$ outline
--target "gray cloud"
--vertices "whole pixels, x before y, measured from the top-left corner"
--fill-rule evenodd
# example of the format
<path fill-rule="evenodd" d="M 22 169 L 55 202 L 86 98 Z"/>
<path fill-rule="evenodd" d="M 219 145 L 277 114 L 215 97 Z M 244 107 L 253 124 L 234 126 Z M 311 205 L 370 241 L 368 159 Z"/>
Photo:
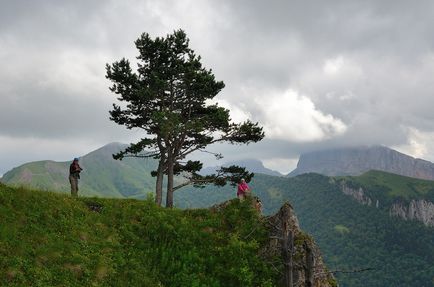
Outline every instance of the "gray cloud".
<path fill-rule="evenodd" d="M 190 38 L 193 49 L 203 56 L 203 60 L 227 86 L 218 98 L 233 110 L 235 118 L 247 116 L 264 124 L 268 129 L 283 130 L 283 137 L 271 132 L 264 142 L 246 148 L 222 146 L 228 157 L 258 157 L 269 162 L 279 159 L 295 160 L 301 152 L 327 147 L 364 144 L 385 144 L 428 159 L 434 159 L 434 115 L 431 110 L 434 103 L 432 75 L 434 71 L 434 25 L 432 1 L 290 1 L 175 1 L 46 1 L 2 1 L 0 14 L 0 140 L 2 144 L 0 174 L 21 162 L 42 158 L 63 159 L 111 141 L 131 142 L 141 133 L 128 131 L 108 121 L 108 111 L 116 97 L 108 91 L 104 65 L 124 57 L 134 60 L 135 52 L 133 42 L 143 31 L 159 37 L 179 28 L 185 29 Z M 278 101 L 275 114 L 265 111 L 274 101 Z M 288 91 L 296 93 L 298 98 L 288 98 Z"/>

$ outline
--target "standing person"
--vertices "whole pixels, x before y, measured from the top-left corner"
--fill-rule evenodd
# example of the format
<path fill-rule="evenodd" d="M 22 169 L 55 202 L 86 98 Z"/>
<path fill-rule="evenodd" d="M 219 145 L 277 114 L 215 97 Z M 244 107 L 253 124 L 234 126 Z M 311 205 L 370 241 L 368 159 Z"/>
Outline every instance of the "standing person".
<path fill-rule="evenodd" d="M 245 181 L 245 179 L 241 179 L 240 183 L 238 184 L 237 193 L 237 197 L 241 200 L 243 200 L 246 196 L 251 191 L 249 187 Z"/>
<path fill-rule="evenodd" d="M 71 195 L 74 197 L 78 197 L 78 180 L 80 177 L 80 173 L 83 169 L 80 167 L 78 158 L 74 158 L 74 159 L 70 166 L 69 180 L 71 185 Z"/>

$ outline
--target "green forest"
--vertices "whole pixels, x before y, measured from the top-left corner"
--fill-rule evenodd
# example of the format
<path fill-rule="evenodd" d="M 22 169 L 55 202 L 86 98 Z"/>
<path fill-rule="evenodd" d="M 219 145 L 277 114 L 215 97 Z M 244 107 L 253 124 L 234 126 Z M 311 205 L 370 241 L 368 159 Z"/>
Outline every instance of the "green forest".
<path fill-rule="evenodd" d="M 387 211 L 370 206 L 363 206 L 351 197 L 342 193 L 340 189 L 340 178 L 332 178 L 316 174 L 305 174 L 293 178 L 275 177 L 258 174 L 250 184 L 255 194 L 259 196 L 264 204 L 264 213 L 274 213 L 284 201 L 290 201 L 296 212 L 302 229 L 311 234 L 318 244 L 324 256 L 325 262 L 330 270 L 345 271 L 351 271 L 368 268 L 373 268 L 369 271 L 350 273 L 335 273 L 341 286 L 434 286 L 434 228 L 425 227 L 422 223 L 413 221 L 408 222 L 398 218 L 390 217 Z M 205 206 L 234 197 L 235 191 L 231 188 L 224 188 L 208 187 L 202 190 L 187 189 L 179 191 L 176 198 L 178 206 L 186 207 Z M 389 188 L 390 183 L 386 180 L 383 185 L 375 184 L 378 193 Z M 410 183 L 405 181 L 409 178 L 399 176 L 401 186 L 420 181 L 411 179 Z M 359 179 L 359 185 L 366 176 Z M 434 183 L 429 181 L 432 189 Z M 426 192 L 427 197 L 432 193 Z M 394 176 L 390 178 L 396 180 Z"/>

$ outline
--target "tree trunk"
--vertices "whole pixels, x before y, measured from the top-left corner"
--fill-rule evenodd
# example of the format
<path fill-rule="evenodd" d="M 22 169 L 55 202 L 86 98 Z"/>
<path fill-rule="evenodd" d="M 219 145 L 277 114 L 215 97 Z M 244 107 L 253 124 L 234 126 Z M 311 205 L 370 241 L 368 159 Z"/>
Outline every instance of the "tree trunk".
<path fill-rule="evenodd" d="M 171 208 L 173 207 L 173 195 L 174 189 L 173 191 L 174 181 L 173 183 L 174 177 L 174 165 L 172 152 L 170 150 L 167 160 L 167 174 L 168 178 L 167 187 L 166 206 L 166 207 Z"/>
<path fill-rule="evenodd" d="M 161 206 L 162 202 L 162 196 L 163 190 L 162 192 L 163 184 L 164 166 L 164 158 L 160 158 L 158 167 L 157 171 L 156 186 L 156 196 L 155 201 L 158 206 Z"/>

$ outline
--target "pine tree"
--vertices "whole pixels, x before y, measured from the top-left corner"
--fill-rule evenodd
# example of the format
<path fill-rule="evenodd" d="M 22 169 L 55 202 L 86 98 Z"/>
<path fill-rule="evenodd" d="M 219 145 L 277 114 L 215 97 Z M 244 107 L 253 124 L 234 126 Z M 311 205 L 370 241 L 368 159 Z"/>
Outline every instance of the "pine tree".
<path fill-rule="evenodd" d="M 158 168 L 153 174 L 156 178 L 156 202 L 161 206 L 163 177 L 167 175 L 167 188 L 166 207 L 173 207 L 173 191 L 187 184 L 202 185 L 212 182 L 218 185 L 224 185 L 228 180 L 233 183 L 243 176 L 249 179 L 254 176 L 243 168 L 237 167 L 222 168 L 216 174 L 205 176 L 198 175 L 203 163 L 196 161 L 182 161 L 190 154 L 199 150 L 204 151 L 208 145 L 218 142 L 228 142 L 232 144 L 246 144 L 259 141 L 265 137 L 261 126 L 248 120 L 242 123 L 233 123 L 229 116 L 229 110 L 209 102 L 224 88 L 224 83 L 216 80 L 212 72 L 202 66 L 201 59 L 189 46 L 189 40 L 184 31 L 179 30 L 164 37 L 151 38 L 146 32 L 134 42 L 139 52 L 137 72 L 133 72 L 129 61 L 124 58 L 119 61 L 106 65 L 107 77 L 113 84 L 110 90 L 118 95 L 118 100 L 126 103 L 122 105 L 114 104 L 110 112 L 111 120 L 130 129 L 139 128 L 145 130 L 145 137 L 114 156 L 115 159 L 121 159 L 126 156 L 142 157 L 147 158 L 152 157 L 159 160 Z M 187 181 L 179 186 L 174 186 L 174 177 L 177 173 L 187 176 Z"/>

